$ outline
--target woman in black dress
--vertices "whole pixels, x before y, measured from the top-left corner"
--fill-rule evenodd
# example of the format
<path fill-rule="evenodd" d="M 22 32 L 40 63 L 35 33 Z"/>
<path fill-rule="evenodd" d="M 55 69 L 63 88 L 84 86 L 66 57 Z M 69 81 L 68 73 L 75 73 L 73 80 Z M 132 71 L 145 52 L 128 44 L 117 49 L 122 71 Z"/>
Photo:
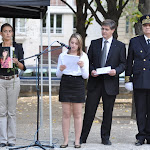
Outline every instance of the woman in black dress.
<path fill-rule="evenodd" d="M 59 100 L 62 104 L 62 128 L 64 139 L 64 143 L 59 147 L 62 148 L 66 148 L 68 145 L 68 140 L 70 124 L 71 114 L 73 114 L 74 121 L 75 135 L 75 141 L 74 146 L 75 148 L 79 148 L 81 147 L 80 142 L 80 137 L 82 126 L 82 106 L 85 101 L 85 84 L 84 79 L 87 79 L 89 75 L 89 63 L 88 59 L 87 54 L 82 51 L 82 38 L 80 34 L 76 33 L 72 34 L 69 40 L 69 45 L 71 49 L 60 54 L 58 61 L 58 63 L 56 75 L 61 78 L 60 88 L 59 95 Z M 74 59 L 78 61 L 73 64 L 70 64 L 73 62 L 73 58 Z M 70 63 L 66 64 L 66 59 L 68 59 Z"/>

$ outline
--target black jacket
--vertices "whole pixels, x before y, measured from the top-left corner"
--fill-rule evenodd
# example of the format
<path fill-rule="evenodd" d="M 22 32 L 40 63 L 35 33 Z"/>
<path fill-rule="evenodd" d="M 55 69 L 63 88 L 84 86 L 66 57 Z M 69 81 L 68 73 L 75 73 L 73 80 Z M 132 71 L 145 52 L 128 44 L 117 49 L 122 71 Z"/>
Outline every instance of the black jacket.
<path fill-rule="evenodd" d="M 128 82 L 133 81 L 133 85 L 134 89 L 150 89 L 150 46 L 148 49 L 148 46 L 145 40 L 144 35 L 143 35 L 131 39 L 130 41 L 128 53 L 127 62 L 126 74 L 126 78 L 128 77 L 127 83 Z"/>
<path fill-rule="evenodd" d="M 125 44 L 115 39 L 113 39 L 111 44 L 109 52 L 107 58 L 105 67 L 106 66 L 111 66 L 111 68 L 116 70 L 116 76 L 103 75 L 104 83 L 105 88 L 108 95 L 117 95 L 119 92 L 119 74 L 123 72 L 125 70 L 126 62 L 126 53 Z M 92 70 L 95 70 L 101 66 L 101 56 L 102 42 L 102 38 L 99 39 L 95 40 L 94 39 L 91 43 L 88 53 L 89 61 L 90 65 L 90 74 Z M 92 77 L 91 74 L 89 77 L 87 89 L 89 90 L 93 90 L 95 89 L 97 84 L 102 84 L 99 79 L 99 75 L 98 77 Z"/>

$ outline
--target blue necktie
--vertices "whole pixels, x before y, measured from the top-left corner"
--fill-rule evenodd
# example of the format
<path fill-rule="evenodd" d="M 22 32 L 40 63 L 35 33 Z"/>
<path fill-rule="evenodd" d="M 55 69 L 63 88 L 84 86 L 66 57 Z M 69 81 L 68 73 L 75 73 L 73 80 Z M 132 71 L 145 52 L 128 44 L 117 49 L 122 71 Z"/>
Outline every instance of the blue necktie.
<path fill-rule="evenodd" d="M 104 46 L 102 50 L 101 57 L 101 67 L 104 67 L 105 65 L 106 55 L 107 49 L 107 45 L 108 41 L 104 41 Z"/>

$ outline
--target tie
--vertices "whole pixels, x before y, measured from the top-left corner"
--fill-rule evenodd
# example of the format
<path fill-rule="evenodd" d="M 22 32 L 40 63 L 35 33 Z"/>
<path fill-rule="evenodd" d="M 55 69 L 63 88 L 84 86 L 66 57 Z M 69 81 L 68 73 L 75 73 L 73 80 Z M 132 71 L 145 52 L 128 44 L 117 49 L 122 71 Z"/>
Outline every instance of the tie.
<path fill-rule="evenodd" d="M 150 39 L 148 39 L 147 41 L 149 48 L 150 46 Z"/>
<path fill-rule="evenodd" d="M 108 41 L 105 40 L 104 42 L 104 46 L 102 50 L 101 61 L 101 67 L 104 67 L 105 65 L 106 55 L 107 49 L 107 45 Z"/>

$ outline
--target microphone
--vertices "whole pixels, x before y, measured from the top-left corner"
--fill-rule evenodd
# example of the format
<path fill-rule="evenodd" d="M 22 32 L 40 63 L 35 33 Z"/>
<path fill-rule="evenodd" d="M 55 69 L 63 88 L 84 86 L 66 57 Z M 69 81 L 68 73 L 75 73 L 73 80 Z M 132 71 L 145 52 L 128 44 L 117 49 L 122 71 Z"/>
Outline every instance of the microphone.
<path fill-rule="evenodd" d="M 69 51 L 71 48 L 71 47 L 67 45 L 65 45 L 65 44 L 58 41 L 57 41 L 60 45 L 66 47 Z"/>

